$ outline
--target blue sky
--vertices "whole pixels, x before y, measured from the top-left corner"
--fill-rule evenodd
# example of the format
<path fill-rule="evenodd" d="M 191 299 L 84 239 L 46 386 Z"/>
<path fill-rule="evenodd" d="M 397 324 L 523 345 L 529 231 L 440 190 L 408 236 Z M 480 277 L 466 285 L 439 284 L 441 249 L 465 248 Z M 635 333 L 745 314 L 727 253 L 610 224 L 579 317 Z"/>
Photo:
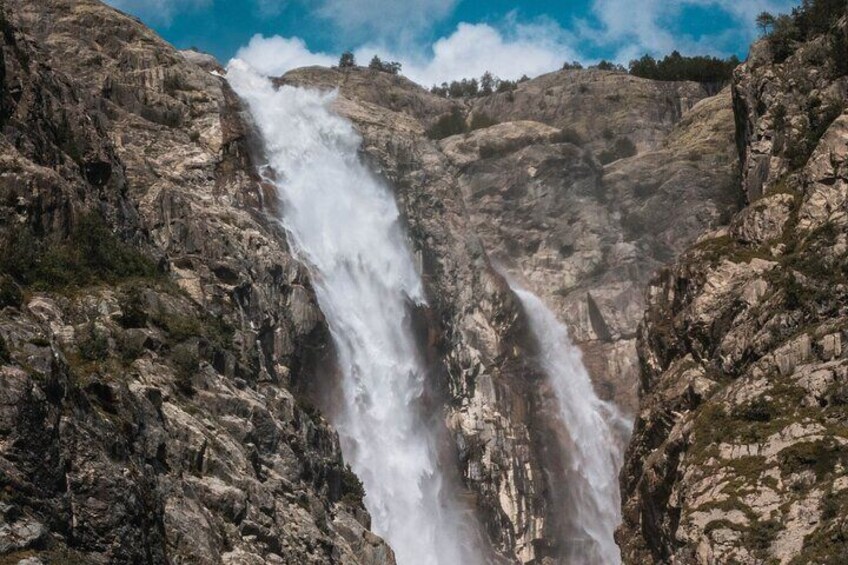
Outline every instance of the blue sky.
<path fill-rule="evenodd" d="M 603 58 L 624 63 L 646 52 L 659 56 L 675 49 L 688 54 L 737 55 L 743 59 L 756 32 L 753 21 L 759 11 L 785 12 L 798 3 L 792 0 L 314 0 L 108 0 L 112 4 L 139 17 L 180 49 L 193 46 L 214 54 L 224 63 L 236 54 L 267 74 L 278 74 L 304 64 L 331 64 L 345 48 L 354 50 L 361 62 L 375 54 L 404 63 L 404 74 L 424 84 L 481 74 L 487 68 L 504 78 L 515 78 L 525 73 L 531 76 L 560 67 L 563 61 L 578 60 L 589 65 Z"/>

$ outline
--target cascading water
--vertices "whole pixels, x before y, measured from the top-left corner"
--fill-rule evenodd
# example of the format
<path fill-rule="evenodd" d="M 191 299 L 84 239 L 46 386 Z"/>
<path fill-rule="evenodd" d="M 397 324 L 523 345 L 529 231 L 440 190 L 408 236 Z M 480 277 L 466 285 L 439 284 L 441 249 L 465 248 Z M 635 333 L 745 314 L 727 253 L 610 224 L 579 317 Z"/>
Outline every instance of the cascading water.
<path fill-rule="evenodd" d="M 287 86 L 278 88 L 237 59 L 229 64 L 227 79 L 248 106 L 263 139 L 270 167 L 279 175 L 276 184 L 281 201 L 281 219 L 295 251 L 310 268 L 317 297 L 332 334 L 343 378 L 341 385 L 345 406 L 334 418 L 345 456 L 366 487 L 366 505 L 372 516 L 374 530 L 391 544 L 400 565 L 454 565 L 477 562 L 473 549 L 465 546 L 460 510 L 445 492 L 437 454 L 435 434 L 419 417 L 424 372 L 409 322 L 409 300 L 422 305 L 425 300 L 420 276 L 404 240 L 397 207 L 390 190 L 371 173 L 357 155 L 361 140 L 351 124 L 328 109 L 335 95 Z"/>
<path fill-rule="evenodd" d="M 621 563 L 620 551 L 613 538 L 614 531 L 620 522 L 620 496 L 618 473 L 622 464 L 624 439 L 630 432 L 630 424 L 619 412 L 615 406 L 598 398 L 586 369 L 583 364 L 581 351 L 572 343 L 567 329 L 539 297 L 510 280 L 510 284 L 520 301 L 527 316 L 533 337 L 537 343 L 541 367 L 546 374 L 558 402 L 558 415 L 570 439 L 567 455 L 568 476 L 565 485 L 570 501 L 570 522 L 582 531 L 581 539 L 568 539 L 574 563 L 606 565 Z"/>

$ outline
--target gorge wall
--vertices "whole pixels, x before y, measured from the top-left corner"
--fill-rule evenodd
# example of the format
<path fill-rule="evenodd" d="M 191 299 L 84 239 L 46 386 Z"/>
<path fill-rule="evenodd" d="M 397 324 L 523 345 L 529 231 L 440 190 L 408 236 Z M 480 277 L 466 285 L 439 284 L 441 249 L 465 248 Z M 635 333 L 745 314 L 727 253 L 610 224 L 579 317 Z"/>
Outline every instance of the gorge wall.
<path fill-rule="evenodd" d="M 362 142 L 358 157 L 392 190 L 425 299 L 411 309 L 414 334 L 427 374 L 422 410 L 448 431 L 438 440 L 457 482 L 457 498 L 476 516 L 493 562 L 547 564 L 572 558 L 574 532 L 561 479 L 569 459 L 557 400 L 521 302 L 502 273 L 534 293 L 566 324 L 601 399 L 637 418 L 622 477 L 624 523 L 616 534 L 626 562 L 824 561 L 844 537 L 844 325 L 846 78 L 838 52 L 841 31 L 811 42 L 780 64 L 760 42 L 728 88 L 713 97 L 696 83 L 661 83 L 598 70 L 556 72 L 519 84 L 517 90 L 464 101 L 441 99 L 400 76 L 364 69 L 301 68 L 275 80 L 275 84 L 338 91 L 331 109 L 354 126 Z M 371 529 L 362 484 L 344 461 L 338 435 L 328 421 L 340 380 L 333 340 L 307 269 L 295 258 L 278 220 L 281 207 L 273 177 L 256 170 L 267 156 L 242 103 L 224 79 L 225 69 L 205 54 L 176 51 L 137 21 L 94 0 L 7 0 L 0 5 L 0 164 L 0 554 L 10 562 L 31 558 L 48 562 L 325 563 L 394 564 L 394 553 Z M 432 133 L 440 118 L 456 113 L 484 127 L 438 140 Z"/>
<path fill-rule="evenodd" d="M 846 203 L 848 143 L 846 18 L 834 27 L 796 47 L 788 59 L 779 60 L 770 41 L 761 41 L 752 48 L 748 61 L 735 71 L 733 94 L 746 207 L 732 218 L 728 227 L 705 235 L 672 267 L 661 271 L 648 288 L 648 312 L 638 335 L 642 373 L 642 404 L 622 476 L 624 522 L 618 536 L 626 561 L 693 563 L 842 563 L 848 556 L 846 537 L 847 455 L 845 329 Z"/>
<path fill-rule="evenodd" d="M 184 57 L 137 22 L 95 1 L 6 1 L 2 7 L 2 104 L 0 114 L 3 276 L 0 460 L 1 552 L 9 563 L 32 556 L 50 563 L 215 563 L 394 563 L 391 550 L 368 531 L 360 484 L 343 464 L 337 435 L 316 412 L 289 392 L 291 376 L 309 372 L 310 361 L 327 342 L 326 329 L 304 270 L 291 256 L 283 234 L 264 214 L 271 195 L 254 172 L 239 103 L 224 81 Z"/>

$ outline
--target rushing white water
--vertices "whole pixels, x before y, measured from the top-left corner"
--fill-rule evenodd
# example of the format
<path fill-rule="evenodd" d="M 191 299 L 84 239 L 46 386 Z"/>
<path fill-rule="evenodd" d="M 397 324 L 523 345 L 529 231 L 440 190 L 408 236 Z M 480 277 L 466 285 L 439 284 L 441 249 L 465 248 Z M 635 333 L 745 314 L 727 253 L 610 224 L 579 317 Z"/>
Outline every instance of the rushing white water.
<path fill-rule="evenodd" d="M 630 425 L 613 404 L 601 400 L 597 395 L 582 361 L 582 352 L 572 343 L 567 329 L 539 297 L 510 280 L 511 286 L 521 302 L 527 316 L 533 336 L 537 343 L 541 366 L 548 378 L 559 405 L 559 415 L 570 440 L 567 456 L 568 472 L 565 487 L 569 495 L 572 516 L 569 521 L 582 530 L 582 536 L 571 540 L 574 562 L 608 565 L 621 563 L 620 551 L 613 538 L 614 531 L 620 522 L 620 496 L 618 473 L 622 463 L 624 438 L 629 433 Z"/>
<path fill-rule="evenodd" d="M 372 516 L 374 530 L 391 544 L 400 565 L 454 565 L 477 562 L 471 549 L 465 547 L 460 511 L 445 492 L 437 454 L 435 434 L 419 417 L 424 371 L 409 322 L 409 302 L 425 303 L 421 279 L 405 241 L 392 192 L 370 172 L 357 155 L 361 140 L 351 124 L 330 110 L 333 94 L 285 86 L 278 88 L 237 59 L 228 66 L 228 81 L 249 107 L 263 140 L 270 166 L 277 175 L 276 183 L 281 201 L 282 220 L 296 252 L 310 268 L 317 297 L 332 334 L 342 374 L 343 410 L 334 416 L 345 456 L 365 485 L 365 503 Z"/>

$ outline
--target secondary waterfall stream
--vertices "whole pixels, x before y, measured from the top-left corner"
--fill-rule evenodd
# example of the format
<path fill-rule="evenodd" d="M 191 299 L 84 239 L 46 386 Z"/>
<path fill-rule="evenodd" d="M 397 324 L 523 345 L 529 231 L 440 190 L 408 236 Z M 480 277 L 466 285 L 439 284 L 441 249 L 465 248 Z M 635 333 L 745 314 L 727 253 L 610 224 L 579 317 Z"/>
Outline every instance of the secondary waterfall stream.
<path fill-rule="evenodd" d="M 623 458 L 623 437 L 629 435 L 630 425 L 614 405 L 599 399 L 583 362 L 581 351 L 571 340 L 567 329 L 539 297 L 510 280 L 510 284 L 525 310 L 533 337 L 537 342 L 540 366 L 546 374 L 558 402 L 558 415 L 570 439 L 567 465 L 569 473 L 565 487 L 569 495 L 574 522 L 582 532 L 582 539 L 567 540 L 573 558 L 568 563 L 613 565 L 621 562 L 620 551 L 612 536 L 621 519 L 618 474 Z"/>
<path fill-rule="evenodd" d="M 362 140 L 349 122 L 329 110 L 335 95 L 287 86 L 276 87 L 237 59 L 229 64 L 227 79 L 247 104 L 264 142 L 268 163 L 277 175 L 276 185 L 281 202 L 281 219 L 296 253 L 310 269 L 319 304 L 326 317 L 335 345 L 342 378 L 343 409 L 334 418 L 346 459 L 363 482 L 367 493 L 365 503 L 373 519 L 373 530 L 386 539 L 395 551 L 399 565 L 453 565 L 478 562 L 474 552 L 463 539 L 459 507 L 446 493 L 437 455 L 435 434 L 419 415 L 425 373 L 410 326 L 409 302 L 425 303 L 422 284 L 399 222 L 399 212 L 390 189 L 370 172 L 357 155 Z"/>

